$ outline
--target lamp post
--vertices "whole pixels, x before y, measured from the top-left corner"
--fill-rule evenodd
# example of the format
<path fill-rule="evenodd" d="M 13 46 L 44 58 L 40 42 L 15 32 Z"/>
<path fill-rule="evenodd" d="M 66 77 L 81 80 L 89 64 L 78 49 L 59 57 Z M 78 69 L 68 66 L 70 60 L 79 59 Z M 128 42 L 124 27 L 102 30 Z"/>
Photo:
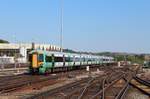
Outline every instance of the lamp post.
<path fill-rule="evenodd" d="M 60 42 L 61 48 L 61 52 L 63 52 L 63 0 L 59 1 L 61 2 L 61 8 L 59 9 L 61 9 L 60 22 Z"/>

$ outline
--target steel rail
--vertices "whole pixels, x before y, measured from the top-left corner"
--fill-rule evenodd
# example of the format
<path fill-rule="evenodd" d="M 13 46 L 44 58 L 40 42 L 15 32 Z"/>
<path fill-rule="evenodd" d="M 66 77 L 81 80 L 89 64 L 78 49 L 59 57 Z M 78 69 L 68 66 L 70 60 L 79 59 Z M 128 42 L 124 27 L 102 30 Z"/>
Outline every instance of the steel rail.
<path fill-rule="evenodd" d="M 108 83 L 106 84 L 110 83 L 110 79 L 113 81 L 113 79 L 111 79 L 112 75 L 113 77 L 113 72 L 112 74 L 107 76 L 107 77 L 104 78 L 102 85 L 102 91 L 103 89 L 101 98 L 104 99 L 105 99 L 105 91 L 104 90 L 106 82 Z M 117 73 L 116 70 L 115 72 Z M 109 80 L 109 81 L 108 82 L 108 80 Z"/>
<path fill-rule="evenodd" d="M 50 90 L 46 91 L 47 92 L 42 92 L 40 93 L 27 98 L 25 99 L 44 99 L 42 98 L 47 97 L 53 94 L 54 96 L 54 94 L 60 92 L 58 91 L 62 91 L 62 90 L 71 88 L 76 87 L 76 86 L 82 84 L 80 83 L 84 83 L 88 81 L 89 81 L 90 78 L 86 78 L 84 79 L 83 79 L 77 82 L 74 82 L 72 83 L 66 85 L 68 86 L 64 86 L 60 87 Z M 68 99 L 70 97 L 64 97 Z"/>
<path fill-rule="evenodd" d="M 143 93 L 149 96 L 150 98 L 150 93 L 149 93 L 146 91 L 140 88 L 134 84 L 133 83 L 129 83 L 129 84 Z"/>
<path fill-rule="evenodd" d="M 95 77 L 97 78 L 93 79 L 93 84 L 91 80 L 84 88 L 82 92 L 78 98 L 79 99 L 83 99 L 83 98 L 87 92 L 89 87 L 90 87 L 94 84 L 98 82 L 99 81 L 95 82 L 94 81 L 94 80 L 101 79 L 99 77 Z M 116 71 L 112 70 L 115 71 L 109 75 L 105 75 L 107 76 L 104 78 L 102 78 L 102 85 L 101 83 L 102 86 L 106 84 L 103 82 L 106 82 L 106 79 L 110 78 L 109 79 L 113 77 L 114 73 L 115 72 L 115 76 L 117 72 Z M 110 80 L 113 81 L 115 79 Z M 106 73 L 108 74 L 110 73 Z M 109 80 L 108 82 L 110 82 Z M 117 77 L 118 77 L 118 76 L 117 75 Z"/>
<path fill-rule="evenodd" d="M 78 98 L 78 99 L 82 99 L 88 89 L 89 86 L 90 88 L 91 83 L 96 79 L 94 78 L 90 80 L 86 85 L 83 90 L 81 94 Z"/>
<path fill-rule="evenodd" d="M 1 94 L 4 93 L 16 90 L 25 86 L 39 83 L 53 79 L 57 79 L 59 77 L 56 76 L 52 76 L 54 77 L 48 77 L 37 80 L 35 79 L 29 79 L 26 81 L 25 82 L 23 78 L 22 80 L 23 81 L 19 83 L 18 81 L 19 84 L 15 84 L 17 83 L 15 82 L 11 84 L 9 84 L 5 86 L 1 86 L 0 88 L 0 92 Z M 16 80 L 17 80 L 17 79 L 16 78 Z M 30 80 L 30 81 L 29 82 L 29 80 Z"/>
<path fill-rule="evenodd" d="M 115 98 L 116 99 L 124 99 L 125 95 L 126 94 L 128 89 L 129 89 L 129 82 L 130 82 L 132 78 L 130 80 L 126 80 L 125 76 L 124 78 L 123 78 L 126 83 L 118 94 Z"/>
<path fill-rule="evenodd" d="M 97 99 L 99 95 L 100 95 L 104 92 L 102 91 L 105 91 L 112 86 L 117 82 L 124 77 L 124 74 L 122 75 L 115 80 L 109 84 L 108 84 L 107 88 L 106 86 L 103 90 L 101 90 L 93 96 L 92 97 L 91 99 Z"/>
<path fill-rule="evenodd" d="M 150 87 L 150 82 L 144 80 L 136 76 L 133 78 L 140 83 L 145 85 L 146 86 Z"/>
<path fill-rule="evenodd" d="M 71 95 L 72 97 L 73 95 L 78 93 L 78 92 L 82 93 L 78 96 L 78 99 L 82 99 L 87 92 L 88 91 L 88 87 L 89 89 L 90 87 L 98 82 L 101 82 L 99 81 L 105 77 L 105 76 L 110 74 L 111 73 L 109 70 L 108 72 L 104 73 L 106 74 L 100 75 L 97 77 L 95 77 L 90 80 L 89 81 L 83 88 L 78 88 L 80 89 L 75 90 L 69 94 L 69 95 L 64 98 L 66 99 L 70 99 Z"/>

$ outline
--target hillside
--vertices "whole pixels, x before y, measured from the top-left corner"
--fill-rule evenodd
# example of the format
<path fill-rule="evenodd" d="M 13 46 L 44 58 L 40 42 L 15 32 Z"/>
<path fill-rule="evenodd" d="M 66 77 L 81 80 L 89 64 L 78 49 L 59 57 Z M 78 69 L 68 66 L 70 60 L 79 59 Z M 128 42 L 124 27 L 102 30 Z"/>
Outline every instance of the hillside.
<path fill-rule="evenodd" d="M 115 58 L 115 60 L 120 61 L 126 61 L 124 60 L 131 61 L 133 63 L 138 63 L 142 64 L 143 63 L 145 59 L 144 60 L 145 55 L 150 55 L 148 54 L 139 54 L 133 53 L 119 52 L 99 52 L 95 53 L 89 52 L 82 52 L 76 51 L 69 49 L 65 49 L 62 51 L 72 53 L 84 54 L 97 55 L 111 56 Z"/>

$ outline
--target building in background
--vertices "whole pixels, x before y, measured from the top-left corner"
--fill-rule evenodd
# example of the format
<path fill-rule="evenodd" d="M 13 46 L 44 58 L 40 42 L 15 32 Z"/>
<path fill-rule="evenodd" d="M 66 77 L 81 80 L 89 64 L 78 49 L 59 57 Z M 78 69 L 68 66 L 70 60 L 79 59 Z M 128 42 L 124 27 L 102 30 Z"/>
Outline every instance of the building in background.
<path fill-rule="evenodd" d="M 19 62 L 27 62 L 28 52 L 29 52 L 33 49 L 49 50 L 50 51 L 59 51 L 57 52 L 61 51 L 61 48 L 57 46 L 48 44 L 42 44 L 30 43 L 32 44 L 21 43 L 17 44 L 11 43 L 5 44 L 7 43 L 1 43 L 0 46 L 0 57 L 6 56 L 9 57 L 14 57 L 14 59 L 17 58 L 16 60 Z"/>

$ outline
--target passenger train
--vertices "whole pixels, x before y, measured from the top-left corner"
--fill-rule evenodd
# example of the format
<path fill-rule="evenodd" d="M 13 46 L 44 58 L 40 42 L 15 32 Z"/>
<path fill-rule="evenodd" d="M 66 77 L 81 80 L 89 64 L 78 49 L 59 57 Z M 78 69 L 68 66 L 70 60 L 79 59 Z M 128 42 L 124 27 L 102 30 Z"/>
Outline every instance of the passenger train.
<path fill-rule="evenodd" d="M 114 62 L 114 58 L 113 57 L 99 56 L 83 54 L 77 54 L 60 52 L 56 52 L 40 50 L 34 50 L 30 52 L 29 55 L 30 66 L 29 67 L 30 73 L 33 73 L 44 74 L 48 72 L 53 72 L 53 70 L 72 69 L 76 69 L 84 67 L 88 65 L 89 66 L 96 65 L 109 64 Z"/>

